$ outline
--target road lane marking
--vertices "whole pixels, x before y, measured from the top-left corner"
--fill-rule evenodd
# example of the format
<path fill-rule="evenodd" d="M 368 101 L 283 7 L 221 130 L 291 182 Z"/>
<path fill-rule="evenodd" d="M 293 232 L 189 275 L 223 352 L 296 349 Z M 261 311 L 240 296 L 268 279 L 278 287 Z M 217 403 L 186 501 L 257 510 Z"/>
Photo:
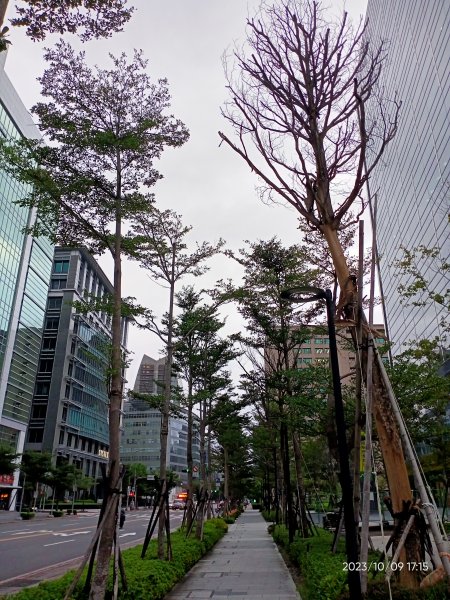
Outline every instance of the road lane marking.
<path fill-rule="evenodd" d="M 92 533 L 89 531 L 76 531 L 74 532 L 69 533 L 59 532 L 53 532 L 51 533 L 55 536 L 67 537 L 70 537 L 74 535 L 79 535 Z"/>
<path fill-rule="evenodd" d="M 134 533 L 129 533 L 121 534 L 120 533 L 119 538 L 121 538 L 129 536 L 135 536 L 136 534 L 136 532 L 132 532 Z"/>
<path fill-rule="evenodd" d="M 73 539 L 69 540 L 66 540 L 58 542 L 48 544 L 44 544 L 43 547 L 46 547 L 60 544 L 64 544 L 66 543 L 76 541 Z"/>
<path fill-rule="evenodd" d="M 41 533 L 34 531 L 26 531 L 28 532 L 24 532 L 24 534 L 28 534 L 20 537 L 15 537 L 3 538 L 2 537 L 0 541 L 4 542 L 9 541 L 20 541 L 24 539 L 38 537 L 38 536 L 47 535 L 46 533 Z M 64 529 L 63 532 L 61 532 L 51 531 L 51 530 L 47 533 L 50 534 L 64 533 Z M 65 532 L 72 532 L 75 530 L 73 529 L 66 529 Z M 87 526 L 92 528 L 96 527 L 95 525 L 89 526 L 88 524 Z M 73 534 L 74 533 L 69 533 L 68 536 Z"/>

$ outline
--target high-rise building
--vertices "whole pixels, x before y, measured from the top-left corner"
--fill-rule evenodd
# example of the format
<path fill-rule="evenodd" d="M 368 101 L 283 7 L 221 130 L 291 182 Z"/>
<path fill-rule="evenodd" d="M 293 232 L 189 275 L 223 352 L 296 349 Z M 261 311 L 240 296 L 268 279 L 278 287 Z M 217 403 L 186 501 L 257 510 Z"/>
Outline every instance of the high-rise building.
<path fill-rule="evenodd" d="M 121 448 L 121 459 L 125 465 L 138 462 L 145 465 L 149 473 L 159 472 L 160 460 L 160 447 L 161 413 L 158 409 L 150 407 L 149 403 L 142 399 L 135 398 L 125 402 L 124 407 L 123 424 Z M 187 480 L 187 411 L 179 406 L 177 416 L 171 416 L 169 420 L 169 432 L 167 444 L 167 464 L 169 468 L 177 473 L 183 482 Z M 156 360 L 144 354 L 141 362 L 135 382 L 134 391 L 139 393 L 153 395 L 163 395 L 165 369 L 165 358 Z M 198 469 L 199 457 L 198 417 L 194 417 L 193 457 L 194 463 Z M 177 378 L 172 376 L 172 389 L 176 388 L 178 384 Z"/>
<path fill-rule="evenodd" d="M 80 308 L 84 299 L 101 299 L 113 293 L 112 285 L 98 264 L 87 250 L 56 247 L 55 251 L 45 316 L 45 324 L 28 433 L 26 443 L 26 449 L 51 452 L 56 463 L 64 461 L 74 464 L 87 476 L 100 477 L 100 463 L 106 463 L 108 459 L 109 442 L 108 419 L 108 376 L 111 336 L 111 316 L 104 311 L 96 310 L 86 312 Z M 124 319 L 122 325 L 122 349 L 126 349 L 128 321 Z"/>
<path fill-rule="evenodd" d="M 41 343 L 49 277 L 52 263 L 53 247 L 46 238 L 33 239 L 24 233 L 24 228 L 32 225 L 36 219 L 36 211 L 20 206 L 14 202 L 27 195 L 27 187 L 11 178 L 7 173 L 0 171 L 0 445 L 6 445 L 18 454 L 23 451 L 30 411 Z M 4 71 L 6 52 L 0 52 L 0 137 L 7 139 L 18 139 L 22 137 L 39 139 L 40 135 L 32 120 Z M 2 505 L 14 508 L 11 498 L 12 491 L 18 488 L 18 472 L 12 477 L 0 473 L 0 492 Z"/>
<path fill-rule="evenodd" d="M 309 337 L 303 341 L 300 347 L 296 348 L 293 352 L 293 359 L 295 355 L 296 367 L 301 368 L 321 364 L 328 366 L 330 362 L 329 339 L 326 326 L 311 326 L 309 329 Z M 353 346 L 350 333 L 346 325 L 340 325 L 338 321 L 336 324 L 336 335 L 339 370 L 343 385 L 351 382 L 357 368 L 358 362 Z M 386 348 L 386 339 L 384 326 L 380 324 L 374 324 L 372 328 L 376 346 L 383 350 Z M 276 363 L 277 350 L 267 345 L 266 352 L 266 369 L 271 370 Z M 384 353 L 382 359 L 387 362 L 389 358 Z"/>
<path fill-rule="evenodd" d="M 370 183 L 372 193 L 377 195 L 378 214 L 377 219 L 378 248 L 381 258 L 380 265 L 390 338 L 395 352 L 401 351 L 401 345 L 409 340 L 442 336 L 440 320 L 447 308 L 429 302 L 426 307 L 403 303 L 398 292 L 399 283 L 409 285 L 414 277 L 404 275 L 392 263 L 402 257 L 401 246 L 411 250 L 422 245 L 427 248 L 440 248 L 440 257 L 447 261 L 450 253 L 449 225 L 448 218 L 450 183 L 449 139 L 450 125 L 449 117 L 450 79 L 448 75 L 450 63 L 450 4 L 441 0 L 428 0 L 422 3 L 415 0 L 369 0 L 367 10 L 368 34 L 374 46 L 384 40 L 387 57 L 383 65 L 380 84 L 384 98 L 401 100 L 398 132 L 377 166 Z M 434 269 L 432 262 L 421 259 L 417 264 L 434 292 L 442 294 L 448 289 L 448 275 Z M 370 117 L 371 105 L 366 109 Z"/>

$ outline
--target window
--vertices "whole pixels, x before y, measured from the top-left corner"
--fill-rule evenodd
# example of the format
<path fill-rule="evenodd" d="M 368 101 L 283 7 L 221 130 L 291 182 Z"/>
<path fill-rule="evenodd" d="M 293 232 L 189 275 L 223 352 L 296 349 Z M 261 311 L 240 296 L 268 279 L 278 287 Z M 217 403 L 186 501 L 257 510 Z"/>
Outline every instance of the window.
<path fill-rule="evenodd" d="M 61 309 L 62 301 L 62 297 L 50 297 L 48 300 L 47 310 L 59 310 Z"/>
<path fill-rule="evenodd" d="M 54 350 L 56 346 L 56 338 L 44 338 L 42 344 L 42 350 Z"/>
<path fill-rule="evenodd" d="M 314 344 L 323 344 L 324 342 L 323 338 L 315 338 L 314 342 L 316 343 Z"/>
<path fill-rule="evenodd" d="M 70 447 L 72 446 L 72 436 L 73 438 L 72 434 L 68 434 L 67 439 L 67 446 Z"/>
<path fill-rule="evenodd" d="M 64 444 L 64 431 L 62 430 L 60 430 L 59 437 L 59 444 L 62 445 Z"/>
<path fill-rule="evenodd" d="M 52 290 L 56 290 L 65 289 L 67 286 L 67 278 L 52 278 L 51 280 L 51 284 L 50 286 Z"/>
<path fill-rule="evenodd" d="M 44 429 L 42 428 L 34 428 L 29 430 L 28 439 L 29 443 L 41 443 L 43 439 L 43 433 Z"/>
<path fill-rule="evenodd" d="M 37 382 L 36 387 L 35 395 L 38 396 L 48 396 L 49 392 L 50 383 L 48 382 Z"/>
<path fill-rule="evenodd" d="M 47 405 L 45 404 L 37 404 L 39 405 L 34 405 L 32 411 L 32 418 L 35 419 L 45 419 L 47 410 Z"/>
<path fill-rule="evenodd" d="M 56 273 L 68 273 L 69 269 L 69 260 L 56 260 L 54 263 L 53 272 Z"/>
<path fill-rule="evenodd" d="M 44 373 L 51 373 L 53 368 L 53 359 L 41 359 L 40 361 L 39 368 L 39 372 Z"/>
<path fill-rule="evenodd" d="M 46 323 L 45 328 L 49 330 L 57 330 L 59 325 L 59 317 L 48 317 L 46 321 Z"/>

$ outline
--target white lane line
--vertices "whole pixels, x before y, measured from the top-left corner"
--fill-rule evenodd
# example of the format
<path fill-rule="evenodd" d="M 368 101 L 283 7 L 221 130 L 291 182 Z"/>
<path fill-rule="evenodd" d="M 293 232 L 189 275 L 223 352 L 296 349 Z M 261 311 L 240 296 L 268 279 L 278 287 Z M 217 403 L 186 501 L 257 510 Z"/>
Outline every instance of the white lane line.
<path fill-rule="evenodd" d="M 136 532 L 132 532 L 134 533 L 127 533 L 119 535 L 119 538 L 121 538 L 129 536 L 135 536 L 136 534 Z"/>
<path fill-rule="evenodd" d="M 72 539 L 70 540 L 66 540 L 58 542 L 42 545 L 45 547 L 61 544 L 62 544 L 75 541 L 76 540 Z"/>
<path fill-rule="evenodd" d="M 87 534 L 91 533 L 91 531 L 77 531 L 75 532 L 68 533 L 58 532 L 53 532 L 53 535 L 56 536 L 66 537 L 70 537 L 74 535 L 78 535 Z"/>

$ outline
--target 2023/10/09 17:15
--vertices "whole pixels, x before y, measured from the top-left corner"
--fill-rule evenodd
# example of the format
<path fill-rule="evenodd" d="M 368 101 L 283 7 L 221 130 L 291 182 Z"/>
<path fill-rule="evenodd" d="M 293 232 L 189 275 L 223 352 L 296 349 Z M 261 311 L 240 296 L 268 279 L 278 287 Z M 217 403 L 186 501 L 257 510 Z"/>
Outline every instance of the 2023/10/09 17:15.
<path fill-rule="evenodd" d="M 404 568 L 406 568 L 410 571 L 420 571 L 425 572 L 431 569 L 427 562 L 391 562 L 387 563 L 374 561 L 369 562 L 343 562 L 343 571 L 386 571 L 389 567 L 391 571 L 400 571 Z"/>

